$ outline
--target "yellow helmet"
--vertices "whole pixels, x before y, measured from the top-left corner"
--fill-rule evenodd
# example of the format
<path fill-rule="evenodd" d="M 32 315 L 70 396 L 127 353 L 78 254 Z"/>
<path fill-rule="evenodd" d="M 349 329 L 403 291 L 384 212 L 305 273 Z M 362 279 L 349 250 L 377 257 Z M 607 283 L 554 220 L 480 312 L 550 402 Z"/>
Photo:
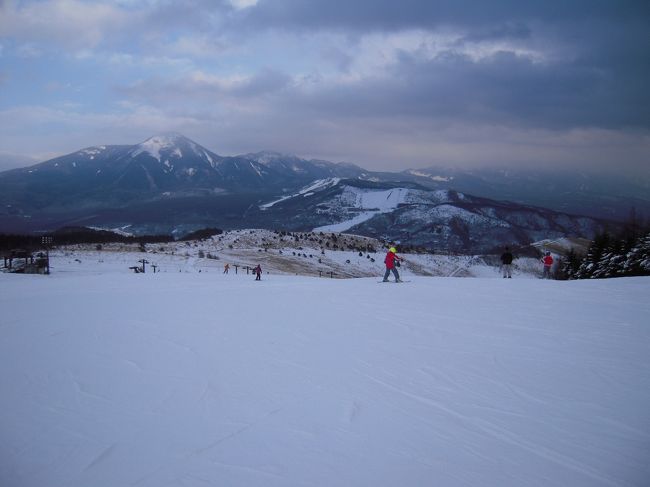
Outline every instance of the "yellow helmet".
<path fill-rule="evenodd" d="M 390 252 L 395 253 L 396 253 L 396 249 L 395 247 L 391 247 L 389 250 Z"/>

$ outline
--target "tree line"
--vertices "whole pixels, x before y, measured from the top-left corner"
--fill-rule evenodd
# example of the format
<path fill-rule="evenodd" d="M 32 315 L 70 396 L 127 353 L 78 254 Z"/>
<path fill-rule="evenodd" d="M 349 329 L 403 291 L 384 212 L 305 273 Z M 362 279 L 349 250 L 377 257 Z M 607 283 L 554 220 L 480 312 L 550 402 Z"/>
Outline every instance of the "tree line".
<path fill-rule="evenodd" d="M 20 248 L 31 250 L 43 248 L 43 237 L 51 237 L 51 245 L 97 244 L 114 243 L 138 243 L 142 244 L 147 243 L 168 242 L 175 241 L 172 235 L 156 235 L 128 236 L 105 230 L 99 230 L 82 227 L 65 227 L 55 232 L 39 235 L 0 234 L 0 249 L 6 251 Z"/>
<path fill-rule="evenodd" d="M 596 235 L 585 256 L 580 256 L 572 250 L 563 260 L 558 269 L 558 279 L 580 279 L 607 278 L 631 276 L 650 276 L 650 232 L 646 229 L 643 233 L 637 228 L 628 226 L 621 235 L 615 236 L 606 231 Z"/>

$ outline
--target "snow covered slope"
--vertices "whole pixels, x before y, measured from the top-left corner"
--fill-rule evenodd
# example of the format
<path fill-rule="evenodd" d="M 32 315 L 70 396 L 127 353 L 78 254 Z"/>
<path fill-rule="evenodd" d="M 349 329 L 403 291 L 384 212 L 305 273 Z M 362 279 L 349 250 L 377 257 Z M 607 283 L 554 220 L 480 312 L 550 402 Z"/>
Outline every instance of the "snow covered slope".
<path fill-rule="evenodd" d="M 13 487 L 220 486 L 464 486 L 644 486 L 650 477 L 650 334 L 647 278 L 562 282 L 535 280 L 415 278 L 404 284 L 376 284 L 376 278 L 343 280 L 271 275 L 256 283 L 248 276 L 205 272 L 129 273 L 121 269 L 56 272 L 48 277 L 0 274 L 0 439 L 0 485 Z"/>
<path fill-rule="evenodd" d="M 484 253 L 508 245 L 512 247 L 526 245 L 533 241 L 571 237 L 590 237 L 603 227 L 603 223 L 590 218 L 569 215 L 539 208 L 529 207 L 502 201 L 489 200 L 450 190 L 434 190 L 403 182 L 373 182 L 362 180 L 341 180 L 334 184 L 317 184 L 311 189 L 270 201 L 263 205 L 265 212 L 265 228 L 311 229 L 315 231 L 346 232 L 376 237 L 383 236 L 392 240 L 435 249 L 467 253 Z"/>
<path fill-rule="evenodd" d="M 53 272 L 121 273 L 145 258 L 161 272 L 222 272 L 225 263 L 242 269 L 260 264 L 265 272 L 269 274 L 314 276 L 329 275 L 338 278 L 357 278 L 383 275 L 385 268 L 383 261 L 386 249 L 380 241 L 372 238 L 343 234 L 301 232 L 291 233 L 254 229 L 227 232 L 202 241 L 176 242 L 146 245 L 144 254 L 138 244 L 105 244 L 99 252 L 94 245 L 80 245 L 58 248 L 51 253 Z M 403 275 L 473 277 L 499 277 L 499 264 L 488 258 L 473 255 L 401 254 L 405 258 L 400 271 Z M 541 265 L 537 259 L 520 257 L 514 261 L 513 275 L 518 278 L 535 278 L 541 276 Z"/>

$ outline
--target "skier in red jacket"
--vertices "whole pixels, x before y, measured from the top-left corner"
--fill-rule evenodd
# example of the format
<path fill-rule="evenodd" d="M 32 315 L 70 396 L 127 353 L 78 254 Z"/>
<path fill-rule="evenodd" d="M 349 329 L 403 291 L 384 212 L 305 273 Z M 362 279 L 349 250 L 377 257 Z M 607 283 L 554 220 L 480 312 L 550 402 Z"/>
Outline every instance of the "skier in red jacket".
<path fill-rule="evenodd" d="M 386 270 L 384 275 L 383 282 L 388 282 L 388 278 L 391 270 L 395 277 L 395 282 L 402 282 L 396 267 L 402 259 L 396 254 L 396 247 L 391 247 L 387 253 L 384 261 L 386 266 Z"/>
<path fill-rule="evenodd" d="M 545 255 L 542 260 L 543 266 L 543 278 L 551 279 L 551 270 L 554 260 L 550 252 L 547 251 Z"/>

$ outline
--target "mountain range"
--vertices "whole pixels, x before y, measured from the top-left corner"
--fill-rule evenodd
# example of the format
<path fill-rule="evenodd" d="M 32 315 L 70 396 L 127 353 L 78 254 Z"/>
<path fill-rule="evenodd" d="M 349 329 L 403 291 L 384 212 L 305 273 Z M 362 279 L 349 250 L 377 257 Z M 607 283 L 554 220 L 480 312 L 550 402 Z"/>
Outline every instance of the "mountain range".
<path fill-rule="evenodd" d="M 227 229 L 251 227 L 299 230 L 346 231 L 437 248 L 459 251 L 482 251 L 507 242 L 521 246 L 536 239 L 566 236 L 590 236 L 610 223 L 605 220 L 623 218 L 632 206 L 650 214 L 650 200 L 645 183 L 611 186 L 591 177 L 552 177 L 539 173 L 489 170 L 473 172 L 432 168 L 393 173 L 368 171 L 356 165 L 301 158 L 267 151 L 236 156 L 221 156 L 178 134 L 165 134 L 149 138 L 141 144 L 91 147 L 32 166 L 0 172 L 0 232 L 50 231 L 69 224 L 111 228 L 122 227 L 135 234 L 172 232 L 179 234 L 211 225 Z"/>
<path fill-rule="evenodd" d="M 431 188 L 451 189 L 488 198 L 544 207 L 567 213 L 617 221 L 624 221 L 630 218 L 631 210 L 650 217 L 650 176 L 630 175 L 594 170 L 588 172 L 565 169 L 502 169 L 486 168 L 467 170 L 433 167 L 405 172 L 418 177 L 418 181 Z M 429 180 L 425 184 L 422 178 Z"/>

